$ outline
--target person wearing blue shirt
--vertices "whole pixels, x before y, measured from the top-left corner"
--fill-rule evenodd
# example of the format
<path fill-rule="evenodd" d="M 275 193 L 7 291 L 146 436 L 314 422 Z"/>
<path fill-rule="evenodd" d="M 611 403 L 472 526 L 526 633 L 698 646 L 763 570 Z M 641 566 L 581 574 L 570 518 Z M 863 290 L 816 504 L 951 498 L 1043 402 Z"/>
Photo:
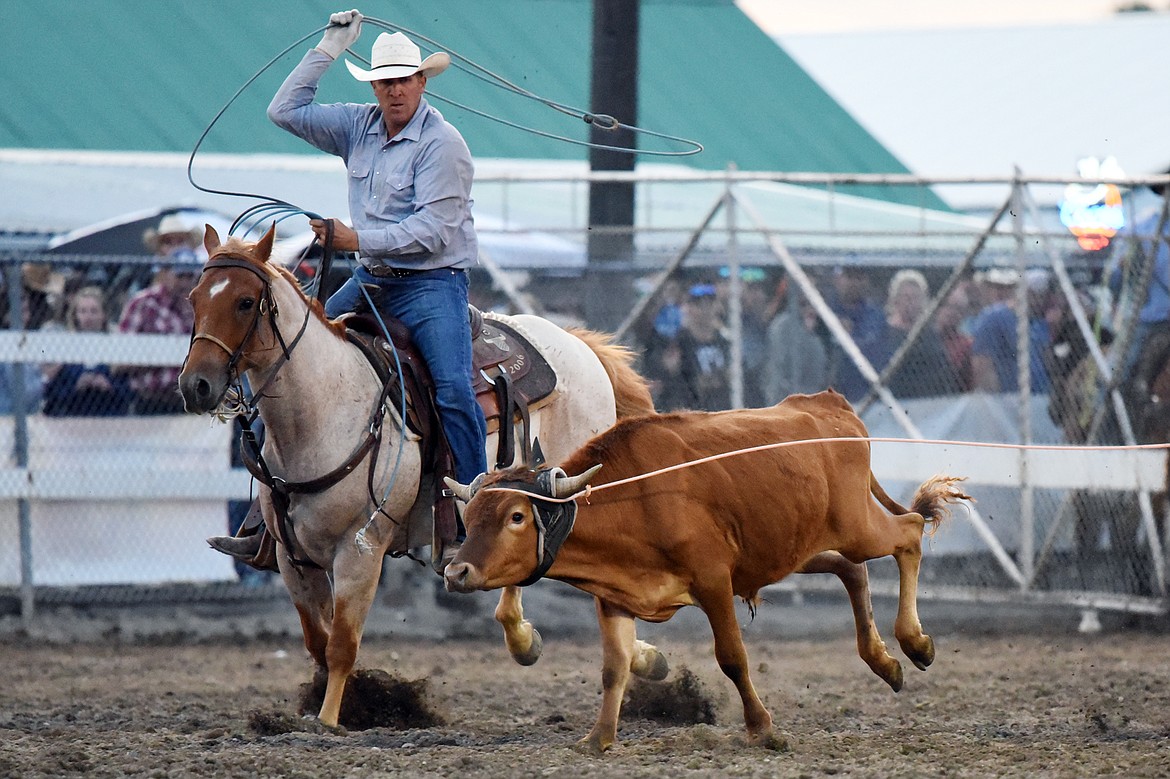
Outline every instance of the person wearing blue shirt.
<path fill-rule="evenodd" d="M 832 287 L 826 301 L 837 316 L 864 356 L 873 364 L 878 357 L 877 353 L 881 336 L 885 328 L 885 316 L 881 308 L 869 296 L 869 273 L 864 267 L 853 265 L 844 265 L 835 269 L 832 281 Z M 870 384 L 840 345 L 834 343 L 830 354 L 830 385 L 853 403 L 863 398 L 870 389 Z M 880 372 L 882 366 L 878 363 L 874 368 Z"/>
<path fill-rule="evenodd" d="M 1160 186 L 1133 193 L 1136 214 L 1130 226 L 1126 227 L 1116 243 L 1106 274 L 1107 284 L 1115 297 L 1123 297 L 1137 281 L 1132 264 L 1136 252 L 1140 250 L 1148 256 L 1153 251 L 1153 269 L 1149 285 L 1137 316 L 1137 322 L 1122 367 L 1122 377 L 1129 377 L 1147 340 L 1156 329 L 1170 327 L 1170 224 L 1164 226 L 1162 236 L 1156 236 L 1163 205 L 1161 198 L 1153 198 L 1153 194 L 1162 195 Z"/>
<path fill-rule="evenodd" d="M 1018 271 L 1008 268 L 992 268 L 985 274 L 984 285 L 994 299 L 982 309 L 973 326 L 972 361 L 974 388 L 979 391 L 1006 393 L 1018 391 L 1016 285 L 1021 282 Z M 1030 389 L 1032 394 L 1047 394 L 1052 386 L 1044 361 L 1051 339 L 1050 329 L 1043 315 L 1043 305 L 1048 295 L 1050 282 L 1046 271 L 1037 269 L 1026 274 L 1029 317 L 1028 325 Z"/>
<path fill-rule="evenodd" d="M 381 311 L 404 322 L 432 373 L 441 424 L 455 460 L 457 480 L 468 484 L 487 469 L 485 450 L 486 425 L 472 389 L 471 334 L 468 313 L 468 269 L 478 263 L 478 245 L 471 212 L 472 157 L 463 137 L 424 97 L 427 80 L 445 71 L 451 58 L 439 51 L 422 60 L 419 48 L 402 33 L 380 33 L 372 48 L 370 71 L 345 62 L 354 78 L 372 85 L 374 104 L 323 104 L 314 102 L 320 77 L 359 36 L 362 17 L 357 10 L 334 13 L 320 43 L 307 53 L 287 78 L 269 105 L 268 116 L 275 124 L 325 152 L 341 157 L 347 165 L 348 197 L 352 227 L 334 221 L 333 248 L 357 253 L 361 267 L 325 304 L 325 315 L 332 317 L 354 310 L 363 299 L 361 285 L 377 286 Z M 322 243 L 326 238 L 327 221 L 314 219 L 309 223 Z"/>

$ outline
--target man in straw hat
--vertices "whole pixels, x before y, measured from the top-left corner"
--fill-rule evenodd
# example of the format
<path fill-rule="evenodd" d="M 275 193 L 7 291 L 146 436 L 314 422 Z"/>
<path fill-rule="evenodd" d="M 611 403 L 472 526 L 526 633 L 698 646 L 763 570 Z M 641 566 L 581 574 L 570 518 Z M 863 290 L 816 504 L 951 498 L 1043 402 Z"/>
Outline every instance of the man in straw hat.
<path fill-rule="evenodd" d="M 354 79 L 372 84 L 374 104 L 321 104 L 313 101 L 321 75 L 359 37 L 362 15 L 356 10 L 334 13 L 320 43 L 307 53 L 284 82 L 267 110 L 273 123 L 346 162 L 352 228 L 334 220 L 333 248 L 358 253 L 361 267 L 324 305 L 330 318 L 354 309 L 362 299 L 361 285 L 375 286 L 382 312 L 401 320 L 409 329 L 434 378 L 440 420 L 455 461 L 457 479 L 467 484 L 486 469 L 485 445 L 486 425 L 472 389 L 471 336 L 468 314 L 468 269 L 477 263 L 477 241 L 471 213 L 472 158 L 463 138 L 423 96 L 428 79 L 442 73 L 451 62 L 447 53 L 437 52 L 423 59 L 417 46 L 404 33 L 380 34 L 373 45 L 370 71 L 345 62 Z M 310 220 L 315 234 L 324 243 L 327 227 L 325 220 Z"/>

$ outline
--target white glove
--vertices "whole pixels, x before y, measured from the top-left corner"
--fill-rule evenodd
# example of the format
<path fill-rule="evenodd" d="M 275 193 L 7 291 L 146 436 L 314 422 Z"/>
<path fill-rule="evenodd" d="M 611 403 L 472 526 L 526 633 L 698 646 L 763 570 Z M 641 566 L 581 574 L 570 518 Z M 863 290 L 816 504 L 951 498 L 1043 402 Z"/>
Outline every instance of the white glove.
<path fill-rule="evenodd" d="M 357 9 L 335 13 L 330 16 L 330 26 L 325 30 L 322 40 L 317 44 L 316 49 L 335 59 L 358 39 L 363 18 Z"/>

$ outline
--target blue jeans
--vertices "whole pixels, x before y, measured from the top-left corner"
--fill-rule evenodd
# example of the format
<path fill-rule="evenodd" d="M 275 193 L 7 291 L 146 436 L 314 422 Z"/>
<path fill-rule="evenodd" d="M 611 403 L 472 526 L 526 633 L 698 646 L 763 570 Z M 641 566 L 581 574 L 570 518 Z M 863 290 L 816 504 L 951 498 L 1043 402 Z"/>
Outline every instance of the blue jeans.
<path fill-rule="evenodd" d="M 381 312 L 398 319 L 406 325 L 432 376 L 440 422 L 454 457 L 458 482 L 468 484 L 487 469 L 485 452 L 486 424 L 472 387 L 472 355 L 470 326 L 468 312 L 468 274 L 462 270 L 446 268 L 429 271 L 405 278 L 379 278 L 360 267 L 325 303 L 325 314 L 332 318 L 355 309 L 363 297 L 360 284 L 374 284 L 382 289 Z"/>

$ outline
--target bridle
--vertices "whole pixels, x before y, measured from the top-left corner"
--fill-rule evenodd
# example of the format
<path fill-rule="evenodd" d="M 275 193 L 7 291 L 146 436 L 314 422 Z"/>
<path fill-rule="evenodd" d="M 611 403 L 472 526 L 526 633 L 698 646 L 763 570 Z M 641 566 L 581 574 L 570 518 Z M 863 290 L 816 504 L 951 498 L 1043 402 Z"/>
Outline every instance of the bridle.
<path fill-rule="evenodd" d="M 263 397 L 263 392 L 275 377 L 284 363 L 291 359 L 292 351 L 305 333 L 311 312 L 308 308 L 305 317 L 296 335 L 290 343 L 286 343 L 276 321 L 279 311 L 272 293 L 271 281 L 267 274 L 246 258 L 226 254 L 213 257 L 203 267 L 201 275 L 215 269 L 236 268 L 246 270 L 259 278 L 264 287 L 248 329 L 234 350 L 218 337 L 206 332 L 193 333 L 190 342 L 190 347 L 200 340 L 206 340 L 220 348 L 229 355 L 225 369 L 228 374 L 228 382 L 216 406 L 221 404 L 229 392 L 233 390 L 237 399 L 233 407 L 238 415 L 246 411 L 254 420 L 255 416 L 255 398 Z M 248 343 L 256 332 L 263 318 L 267 318 L 275 338 L 281 347 L 281 355 L 277 364 L 271 368 L 264 384 L 248 398 L 244 391 L 238 369 L 238 364 Z"/>

